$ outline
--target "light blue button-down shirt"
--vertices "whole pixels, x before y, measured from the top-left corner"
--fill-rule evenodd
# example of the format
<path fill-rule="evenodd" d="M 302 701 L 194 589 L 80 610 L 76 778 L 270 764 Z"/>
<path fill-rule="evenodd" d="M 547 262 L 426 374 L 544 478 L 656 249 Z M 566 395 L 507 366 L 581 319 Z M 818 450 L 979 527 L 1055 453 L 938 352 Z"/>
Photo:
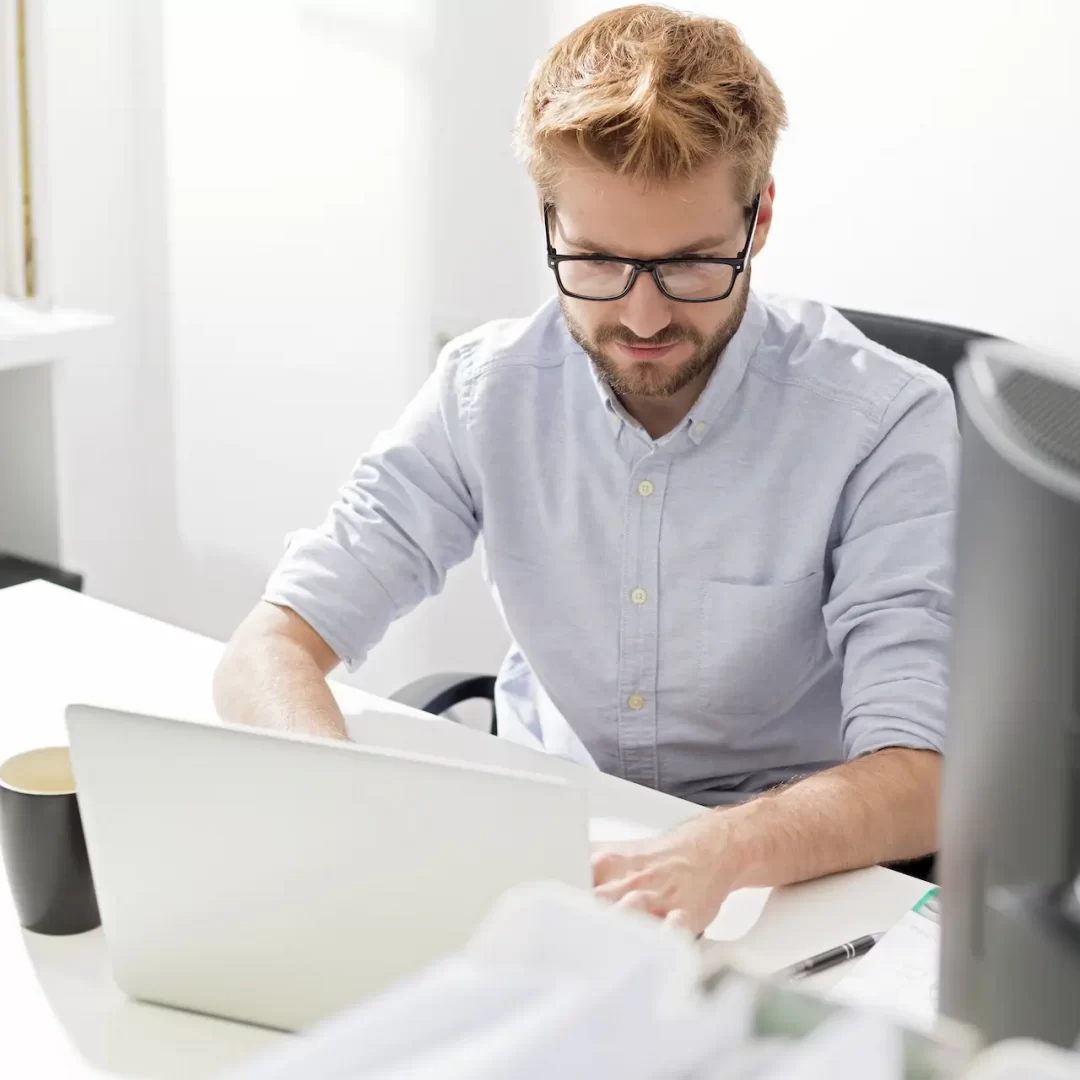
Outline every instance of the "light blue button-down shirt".
<path fill-rule="evenodd" d="M 758 298 L 752 293 L 744 318 L 697 403 L 677 429 L 655 441 L 627 415 L 571 336 L 554 301 L 529 319 L 491 323 L 452 343 L 400 422 L 363 457 L 321 528 L 293 535 L 264 599 L 295 609 L 352 670 L 394 620 L 440 589 L 449 568 L 467 557 L 482 534 L 487 575 L 514 642 L 498 678 L 500 734 L 701 803 L 715 804 L 888 745 L 942 750 L 951 616 L 950 555 L 958 435 L 953 397 L 942 377 L 871 342 L 835 311 L 816 303 Z"/>

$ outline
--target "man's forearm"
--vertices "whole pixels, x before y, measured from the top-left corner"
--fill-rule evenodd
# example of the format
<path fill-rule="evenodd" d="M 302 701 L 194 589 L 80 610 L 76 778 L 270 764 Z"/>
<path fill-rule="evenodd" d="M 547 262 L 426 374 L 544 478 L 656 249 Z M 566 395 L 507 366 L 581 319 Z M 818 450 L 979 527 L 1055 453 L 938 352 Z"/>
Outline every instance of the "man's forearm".
<path fill-rule="evenodd" d="M 937 753 L 896 748 L 879 751 L 735 806 L 696 816 L 667 834 L 610 846 L 594 853 L 593 870 L 597 896 L 614 903 L 674 919 L 694 933 L 701 933 L 714 919 L 726 895 L 739 887 L 783 885 L 882 862 L 915 858 L 936 849 L 941 760 Z"/>
<path fill-rule="evenodd" d="M 931 751 L 890 748 L 849 762 L 727 810 L 716 811 L 724 823 L 721 831 L 739 866 L 737 886 L 782 885 L 881 862 L 915 858 L 935 851 L 937 844 L 941 773 L 941 756 Z"/>
<path fill-rule="evenodd" d="M 221 717 L 229 722 L 342 739 L 348 738 L 343 717 L 326 680 L 326 673 L 312 653 L 313 648 L 324 654 L 325 669 L 330 671 L 335 659 L 324 644 L 313 641 L 309 646 L 267 624 L 279 623 L 296 634 L 298 616 L 262 604 L 240 628 L 230 643 L 214 677 L 214 702 Z M 303 634 L 313 633 L 305 624 L 298 631 Z"/>

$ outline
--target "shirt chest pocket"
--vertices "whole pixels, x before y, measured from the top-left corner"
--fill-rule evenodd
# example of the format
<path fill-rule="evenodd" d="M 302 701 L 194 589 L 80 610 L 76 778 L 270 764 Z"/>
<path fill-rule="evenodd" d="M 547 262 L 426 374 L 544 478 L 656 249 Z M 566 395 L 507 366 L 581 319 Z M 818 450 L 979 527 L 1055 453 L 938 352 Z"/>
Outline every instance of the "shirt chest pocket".
<path fill-rule="evenodd" d="M 725 715 L 767 718 L 784 713 L 797 699 L 825 651 L 822 599 L 823 576 L 820 572 L 790 584 L 745 585 L 722 582 L 706 582 L 702 599 L 699 645 L 698 693 L 702 710 L 713 717 Z"/>

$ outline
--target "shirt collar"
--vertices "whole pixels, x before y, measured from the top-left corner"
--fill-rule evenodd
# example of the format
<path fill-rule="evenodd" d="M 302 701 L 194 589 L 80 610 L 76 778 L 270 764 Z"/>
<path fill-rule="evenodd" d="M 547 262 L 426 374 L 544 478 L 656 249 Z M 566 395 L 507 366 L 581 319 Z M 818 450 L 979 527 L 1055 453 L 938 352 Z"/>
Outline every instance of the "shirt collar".
<path fill-rule="evenodd" d="M 767 318 L 765 307 L 750 290 L 745 313 L 736 333 L 725 348 L 705 387 L 692 407 L 684 423 L 692 442 L 700 444 L 744 378 L 749 364 L 761 341 Z"/>
<path fill-rule="evenodd" d="M 745 313 L 738 329 L 724 350 L 704 389 L 679 427 L 685 428 L 694 444 L 699 444 L 705 438 L 714 422 L 741 382 L 762 337 L 767 319 L 765 308 L 751 289 L 749 294 Z M 602 402 L 610 417 L 611 430 L 617 433 L 623 423 L 638 426 L 625 410 L 615 394 L 603 379 L 590 358 L 589 370 Z"/>

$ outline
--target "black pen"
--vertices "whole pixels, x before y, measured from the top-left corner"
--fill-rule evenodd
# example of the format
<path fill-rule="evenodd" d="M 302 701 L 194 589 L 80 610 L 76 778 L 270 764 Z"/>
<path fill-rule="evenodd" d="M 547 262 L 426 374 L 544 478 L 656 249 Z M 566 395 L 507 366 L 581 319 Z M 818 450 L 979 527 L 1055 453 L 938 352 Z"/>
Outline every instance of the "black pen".
<path fill-rule="evenodd" d="M 878 933 L 863 936 L 815 955 L 779 971 L 777 975 L 784 978 L 796 978 L 805 977 L 828 969 L 847 960 L 856 958 L 865 954 L 884 936 Z"/>

